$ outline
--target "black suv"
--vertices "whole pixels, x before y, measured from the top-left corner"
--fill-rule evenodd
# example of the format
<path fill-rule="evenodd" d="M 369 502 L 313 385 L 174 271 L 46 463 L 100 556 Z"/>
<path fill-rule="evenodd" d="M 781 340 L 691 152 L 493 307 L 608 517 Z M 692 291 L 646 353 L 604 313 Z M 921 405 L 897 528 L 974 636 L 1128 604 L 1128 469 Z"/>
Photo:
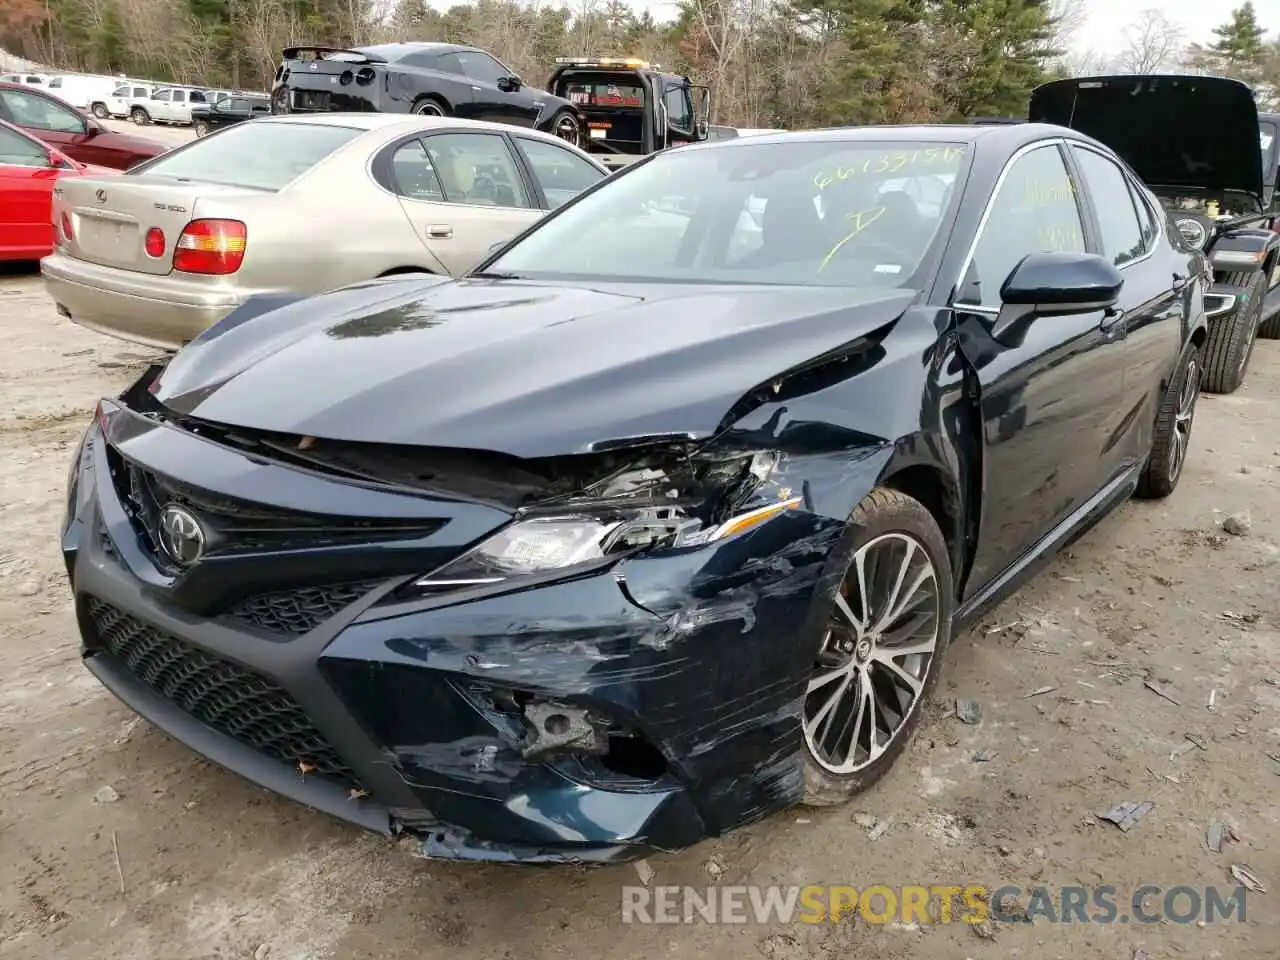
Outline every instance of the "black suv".
<path fill-rule="evenodd" d="M 580 145 L 584 127 L 581 112 L 568 100 L 524 84 L 520 77 L 490 54 L 474 47 L 445 43 L 403 42 L 346 49 L 313 46 L 285 48 L 271 92 L 271 113 L 347 111 L 398 113 L 461 117 L 538 128 Z"/>

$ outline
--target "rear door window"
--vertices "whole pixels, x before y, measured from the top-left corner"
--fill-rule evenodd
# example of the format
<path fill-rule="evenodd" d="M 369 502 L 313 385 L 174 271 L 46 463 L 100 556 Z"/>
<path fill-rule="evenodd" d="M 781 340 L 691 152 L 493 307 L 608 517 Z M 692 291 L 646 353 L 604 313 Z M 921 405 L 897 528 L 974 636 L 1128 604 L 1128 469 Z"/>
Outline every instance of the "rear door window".
<path fill-rule="evenodd" d="M 172 95 L 172 102 L 177 103 L 182 103 L 186 102 L 186 93 L 183 91 L 174 91 Z"/>
<path fill-rule="evenodd" d="M 267 122 L 231 125 L 214 137 L 198 139 L 179 149 L 136 167 L 124 175 L 139 173 L 267 190 L 280 190 L 362 133 L 357 129 L 333 125 Z"/>
<path fill-rule="evenodd" d="M 399 147 L 392 156 L 392 178 L 396 192 L 401 196 L 409 199 L 431 202 L 440 202 L 444 199 L 437 175 L 421 141 L 414 140 Z"/>
<path fill-rule="evenodd" d="M 461 133 L 457 134 L 437 134 L 424 139 L 429 161 L 442 188 L 445 202 L 516 208 L 528 208 L 532 206 L 527 195 L 514 158 L 507 146 L 505 138 L 496 134 Z"/>
<path fill-rule="evenodd" d="M 143 87 L 134 87 L 132 90 L 132 96 L 135 98 L 144 98 L 148 96 L 147 88 Z"/>

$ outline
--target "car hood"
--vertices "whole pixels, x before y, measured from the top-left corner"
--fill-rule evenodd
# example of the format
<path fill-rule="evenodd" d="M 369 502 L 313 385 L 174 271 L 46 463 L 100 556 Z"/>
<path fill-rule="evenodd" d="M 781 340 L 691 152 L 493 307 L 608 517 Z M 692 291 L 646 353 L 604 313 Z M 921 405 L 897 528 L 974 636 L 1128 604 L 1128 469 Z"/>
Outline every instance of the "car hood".
<path fill-rule="evenodd" d="M 1136 75 L 1075 78 L 1051 82 L 1035 89 L 1030 97 L 1029 120 L 1074 128 L 1113 148 L 1150 187 L 1194 191 L 1241 191 L 1265 203 L 1257 109 L 1250 88 L 1241 82 L 1220 77 Z"/>
<path fill-rule="evenodd" d="M 630 438 L 681 435 L 710 437 L 739 398 L 783 372 L 838 349 L 895 321 L 915 298 L 915 291 L 824 288 L 630 284 L 554 285 L 537 282 L 431 278 L 365 283 L 261 313 L 248 304 L 178 352 L 151 390 L 172 412 L 235 427 L 344 441 L 483 449 L 523 457 L 574 454 Z"/>
<path fill-rule="evenodd" d="M 167 152 L 168 148 L 164 145 L 153 140 L 109 130 L 105 130 L 94 139 L 100 139 L 104 143 L 117 150 L 127 150 L 134 153 L 155 156 Z"/>

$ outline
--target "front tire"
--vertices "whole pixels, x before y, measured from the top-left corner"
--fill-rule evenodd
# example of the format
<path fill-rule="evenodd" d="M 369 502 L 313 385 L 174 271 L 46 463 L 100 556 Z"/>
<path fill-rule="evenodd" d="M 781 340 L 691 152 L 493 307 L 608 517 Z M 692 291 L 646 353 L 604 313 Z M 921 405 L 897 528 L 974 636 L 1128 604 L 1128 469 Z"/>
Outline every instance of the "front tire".
<path fill-rule="evenodd" d="M 1252 352 L 1265 299 L 1265 275 L 1261 272 L 1249 275 L 1246 301 L 1228 318 L 1211 324 L 1204 349 L 1204 374 L 1203 389 L 1211 393 L 1226 394 L 1233 393 L 1242 384 Z"/>
<path fill-rule="evenodd" d="M 133 108 L 130 114 L 130 118 L 135 125 L 145 125 L 150 122 L 150 118 L 146 110 L 142 108 Z"/>
<path fill-rule="evenodd" d="M 432 97 L 426 97 L 415 102 L 412 108 L 412 113 L 416 115 L 427 116 L 445 117 L 451 115 L 448 107 L 441 101 Z"/>
<path fill-rule="evenodd" d="M 860 502 L 848 521 L 856 530 L 852 553 L 818 650 L 804 700 L 802 718 L 805 787 L 804 804 L 818 807 L 841 803 L 877 782 L 900 756 L 919 725 L 923 706 L 936 686 L 950 634 L 955 592 L 946 542 L 934 518 L 920 502 L 893 489 L 877 487 Z"/>
<path fill-rule="evenodd" d="M 1199 348 L 1191 347 L 1180 369 L 1173 379 L 1162 403 L 1155 431 L 1152 449 L 1139 480 L 1135 495 L 1144 499 L 1159 499 L 1169 496 L 1178 484 L 1186 459 L 1197 400 L 1199 396 L 1202 372 Z"/>
<path fill-rule="evenodd" d="M 91 111 L 94 116 L 99 119 L 106 119 L 109 117 L 109 113 L 105 104 L 99 102 L 92 105 Z"/>

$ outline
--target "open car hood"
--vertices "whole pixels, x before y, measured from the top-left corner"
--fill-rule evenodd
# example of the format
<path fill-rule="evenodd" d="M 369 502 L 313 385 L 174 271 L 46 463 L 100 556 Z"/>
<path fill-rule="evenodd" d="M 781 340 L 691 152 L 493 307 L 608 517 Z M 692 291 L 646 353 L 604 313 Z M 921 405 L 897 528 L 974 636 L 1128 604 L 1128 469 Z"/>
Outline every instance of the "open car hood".
<path fill-rule="evenodd" d="M 1033 90 L 1028 117 L 1033 122 L 1050 123 L 1077 130 L 1113 148 L 1152 189 L 1166 188 L 1191 192 L 1241 191 L 1266 205 L 1270 199 L 1265 188 L 1259 144 L 1259 119 L 1252 92 L 1245 84 L 1225 78 L 1175 75 L 1135 75 L 1073 78 L 1047 83 Z"/>

